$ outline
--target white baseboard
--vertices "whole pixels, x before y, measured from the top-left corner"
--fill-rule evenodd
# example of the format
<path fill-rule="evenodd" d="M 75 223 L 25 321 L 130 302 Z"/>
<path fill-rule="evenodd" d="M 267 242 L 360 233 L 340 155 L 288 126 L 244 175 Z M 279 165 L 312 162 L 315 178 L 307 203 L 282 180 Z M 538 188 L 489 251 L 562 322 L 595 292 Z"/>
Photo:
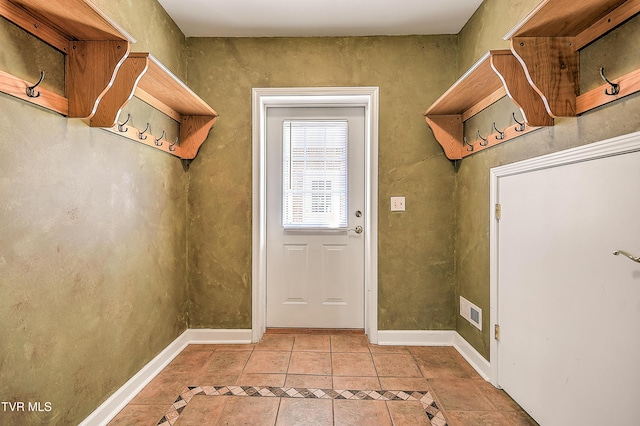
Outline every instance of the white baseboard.
<path fill-rule="evenodd" d="M 482 355 L 465 340 L 459 333 L 455 332 L 454 342 L 453 346 L 469 363 L 483 379 L 490 382 L 491 372 L 491 367 L 490 362 L 485 359 Z"/>
<path fill-rule="evenodd" d="M 453 330 L 378 330 L 378 345 L 424 346 L 453 346 L 485 380 L 489 381 L 490 375 L 490 363 L 457 332 Z"/>
<path fill-rule="evenodd" d="M 453 346 L 454 342 L 454 335 L 456 332 L 452 330 L 378 330 L 378 345 L 385 345 L 412 346 Z"/>
<path fill-rule="evenodd" d="M 248 330 L 188 329 L 183 333 L 122 386 L 82 422 L 78 426 L 101 426 L 106 425 L 154 378 L 189 344 L 236 344 L 251 343 L 252 331 Z"/>

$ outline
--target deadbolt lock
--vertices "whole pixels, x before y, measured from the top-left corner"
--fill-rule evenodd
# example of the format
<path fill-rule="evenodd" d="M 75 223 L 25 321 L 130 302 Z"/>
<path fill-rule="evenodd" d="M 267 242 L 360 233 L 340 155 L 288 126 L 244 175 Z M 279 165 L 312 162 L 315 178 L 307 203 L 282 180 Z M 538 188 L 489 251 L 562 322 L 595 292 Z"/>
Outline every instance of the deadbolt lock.
<path fill-rule="evenodd" d="M 355 213 L 356 218 L 357 217 L 361 217 L 362 216 L 362 212 L 359 210 L 358 209 Z"/>

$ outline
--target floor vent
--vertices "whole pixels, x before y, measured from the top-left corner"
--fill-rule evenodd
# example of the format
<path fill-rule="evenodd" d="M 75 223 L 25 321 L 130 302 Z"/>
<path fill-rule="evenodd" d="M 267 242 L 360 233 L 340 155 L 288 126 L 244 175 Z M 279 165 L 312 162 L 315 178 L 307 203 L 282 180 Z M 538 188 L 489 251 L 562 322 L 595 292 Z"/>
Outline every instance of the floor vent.
<path fill-rule="evenodd" d="M 482 330 L 482 309 L 472 303 L 460 295 L 460 315 L 480 330 Z"/>

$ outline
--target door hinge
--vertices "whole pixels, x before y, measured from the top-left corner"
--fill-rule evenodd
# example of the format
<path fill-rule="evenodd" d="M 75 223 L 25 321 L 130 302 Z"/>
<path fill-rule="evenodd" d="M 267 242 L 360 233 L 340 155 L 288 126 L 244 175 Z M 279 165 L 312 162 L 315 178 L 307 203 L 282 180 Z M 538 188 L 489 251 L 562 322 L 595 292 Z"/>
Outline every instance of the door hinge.
<path fill-rule="evenodd" d="M 496 220 L 500 220 L 501 218 L 501 203 L 500 205 L 499 203 L 495 205 L 495 216 Z"/>
<path fill-rule="evenodd" d="M 494 327 L 494 337 L 496 340 L 500 340 L 500 326 L 497 324 L 495 324 Z"/>

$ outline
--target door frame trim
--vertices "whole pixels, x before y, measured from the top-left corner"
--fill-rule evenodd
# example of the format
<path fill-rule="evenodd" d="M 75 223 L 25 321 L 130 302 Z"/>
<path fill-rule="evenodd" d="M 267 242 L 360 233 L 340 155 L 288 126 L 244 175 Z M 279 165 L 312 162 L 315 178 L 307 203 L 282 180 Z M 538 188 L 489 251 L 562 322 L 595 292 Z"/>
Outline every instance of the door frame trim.
<path fill-rule="evenodd" d="M 378 259 L 377 255 L 378 223 L 378 134 L 379 112 L 379 87 L 304 87 L 302 88 L 252 88 L 252 338 L 254 342 L 259 342 L 266 329 L 266 154 L 266 115 L 268 107 L 312 107 L 323 106 L 346 107 L 365 107 L 365 211 L 369 212 L 365 219 L 364 230 L 365 234 L 365 269 L 364 273 L 365 297 L 364 316 L 365 332 L 372 344 L 378 342 Z"/>
<path fill-rule="evenodd" d="M 492 336 L 490 338 L 490 381 L 495 387 L 500 387 L 499 378 L 499 351 L 498 342 L 493 335 L 494 326 L 499 323 L 498 301 L 499 295 L 499 284 L 498 280 L 499 268 L 499 249 L 498 244 L 499 232 L 498 221 L 495 217 L 495 205 L 500 202 L 500 178 L 556 167 L 618 155 L 640 151 L 640 132 L 635 132 L 601 141 L 505 165 L 490 169 L 490 200 L 489 204 L 490 230 L 490 327 Z"/>

